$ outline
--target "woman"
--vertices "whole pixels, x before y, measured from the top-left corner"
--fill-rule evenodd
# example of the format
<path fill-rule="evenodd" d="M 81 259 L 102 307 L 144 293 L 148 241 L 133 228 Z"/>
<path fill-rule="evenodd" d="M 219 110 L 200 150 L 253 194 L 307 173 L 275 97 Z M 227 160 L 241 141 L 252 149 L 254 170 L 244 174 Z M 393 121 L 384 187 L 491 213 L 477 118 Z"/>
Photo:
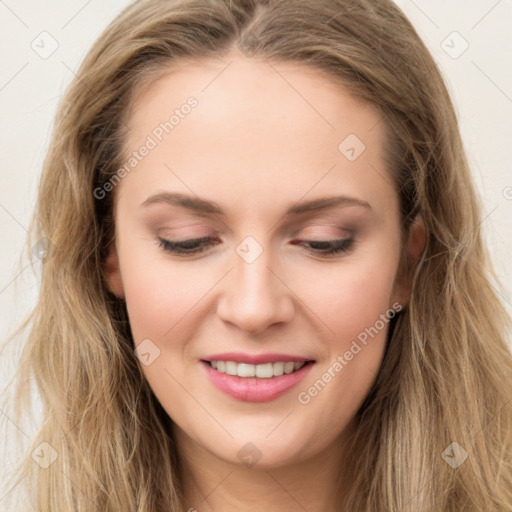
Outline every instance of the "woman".
<path fill-rule="evenodd" d="M 512 511 L 511 355 L 504 339 L 508 319 L 490 283 L 492 272 L 480 232 L 480 212 L 449 95 L 433 59 L 404 15 L 390 0 L 322 1 L 223 0 L 147 1 L 131 4 L 105 31 L 85 59 L 60 108 L 41 183 L 31 246 L 39 239 L 46 250 L 40 296 L 20 368 L 18 400 L 21 405 L 32 371 L 43 401 L 45 421 L 18 476 L 31 484 L 35 510 L 229 511 L 233 510 L 386 511 Z"/>

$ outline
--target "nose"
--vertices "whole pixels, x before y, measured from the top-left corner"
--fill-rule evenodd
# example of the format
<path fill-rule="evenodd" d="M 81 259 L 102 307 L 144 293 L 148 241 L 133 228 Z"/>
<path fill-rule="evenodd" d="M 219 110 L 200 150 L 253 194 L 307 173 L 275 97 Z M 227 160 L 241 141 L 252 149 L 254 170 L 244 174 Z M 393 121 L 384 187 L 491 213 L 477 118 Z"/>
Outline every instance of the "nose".
<path fill-rule="evenodd" d="M 294 295 L 287 283 L 272 266 L 268 251 L 264 251 L 254 261 L 248 262 L 237 254 L 234 255 L 234 268 L 223 282 L 223 289 L 218 303 L 217 314 L 223 321 L 235 325 L 242 330 L 253 333 L 263 332 L 271 325 L 289 322 L 293 317 L 295 311 L 293 299 Z"/>

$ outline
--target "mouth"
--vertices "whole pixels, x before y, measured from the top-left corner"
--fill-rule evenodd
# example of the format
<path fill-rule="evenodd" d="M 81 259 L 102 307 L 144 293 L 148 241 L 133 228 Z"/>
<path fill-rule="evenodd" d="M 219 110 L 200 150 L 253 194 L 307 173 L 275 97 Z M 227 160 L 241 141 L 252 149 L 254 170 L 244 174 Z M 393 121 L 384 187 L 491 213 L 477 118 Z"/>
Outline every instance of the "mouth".
<path fill-rule="evenodd" d="M 248 378 L 269 379 L 295 373 L 305 366 L 314 363 L 313 360 L 296 362 L 290 361 L 272 362 L 260 364 L 240 363 L 234 361 L 215 360 L 211 361 L 202 361 L 207 364 L 214 370 L 221 373 L 242 378 Z"/>
<path fill-rule="evenodd" d="M 233 399 L 244 402 L 267 402 L 275 399 L 285 394 L 294 388 L 308 375 L 315 363 L 313 360 L 268 362 L 256 364 L 217 359 L 210 360 L 201 360 L 201 364 L 205 371 L 209 380 L 219 391 Z"/>

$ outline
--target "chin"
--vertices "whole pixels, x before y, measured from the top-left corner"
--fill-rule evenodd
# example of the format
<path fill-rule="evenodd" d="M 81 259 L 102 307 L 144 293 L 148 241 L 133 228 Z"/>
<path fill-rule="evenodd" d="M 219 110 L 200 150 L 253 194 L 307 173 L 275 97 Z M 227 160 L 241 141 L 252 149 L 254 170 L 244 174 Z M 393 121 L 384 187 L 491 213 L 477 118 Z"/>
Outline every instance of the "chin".
<path fill-rule="evenodd" d="M 266 433 L 264 435 L 254 436 L 246 435 L 241 439 L 231 439 L 226 442 L 224 446 L 214 445 L 206 448 L 216 457 L 223 460 L 228 463 L 238 465 L 243 467 L 259 469 L 275 469 L 304 461 L 313 454 L 304 451 L 304 447 L 310 445 L 307 440 L 301 439 L 292 440 L 288 435 L 286 440 L 281 436 L 272 437 Z"/>

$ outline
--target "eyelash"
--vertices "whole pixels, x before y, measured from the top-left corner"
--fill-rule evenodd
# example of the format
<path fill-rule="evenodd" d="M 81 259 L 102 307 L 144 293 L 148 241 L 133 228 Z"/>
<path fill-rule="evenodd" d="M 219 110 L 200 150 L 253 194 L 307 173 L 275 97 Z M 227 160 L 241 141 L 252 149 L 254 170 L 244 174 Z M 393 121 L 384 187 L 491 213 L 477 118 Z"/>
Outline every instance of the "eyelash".
<path fill-rule="evenodd" d="M 204 251 L 206 246 L 210 245 L 211 237 L 206 237 L 187 240 L 179 242 L 174 242 L 158 237 L 160 247 L 165 251 L 180 255 L 193 255 L 198 254 Z M 302 242 L 303 244 L 320 246 L 324 250 L 309 249 L 315 254 L 326 257 L 334 256 L 340 253 L 345 253 L 349 252 L 353 245 L 354 239 L 340 239 L 331 241 L 314 241 Z"/>

